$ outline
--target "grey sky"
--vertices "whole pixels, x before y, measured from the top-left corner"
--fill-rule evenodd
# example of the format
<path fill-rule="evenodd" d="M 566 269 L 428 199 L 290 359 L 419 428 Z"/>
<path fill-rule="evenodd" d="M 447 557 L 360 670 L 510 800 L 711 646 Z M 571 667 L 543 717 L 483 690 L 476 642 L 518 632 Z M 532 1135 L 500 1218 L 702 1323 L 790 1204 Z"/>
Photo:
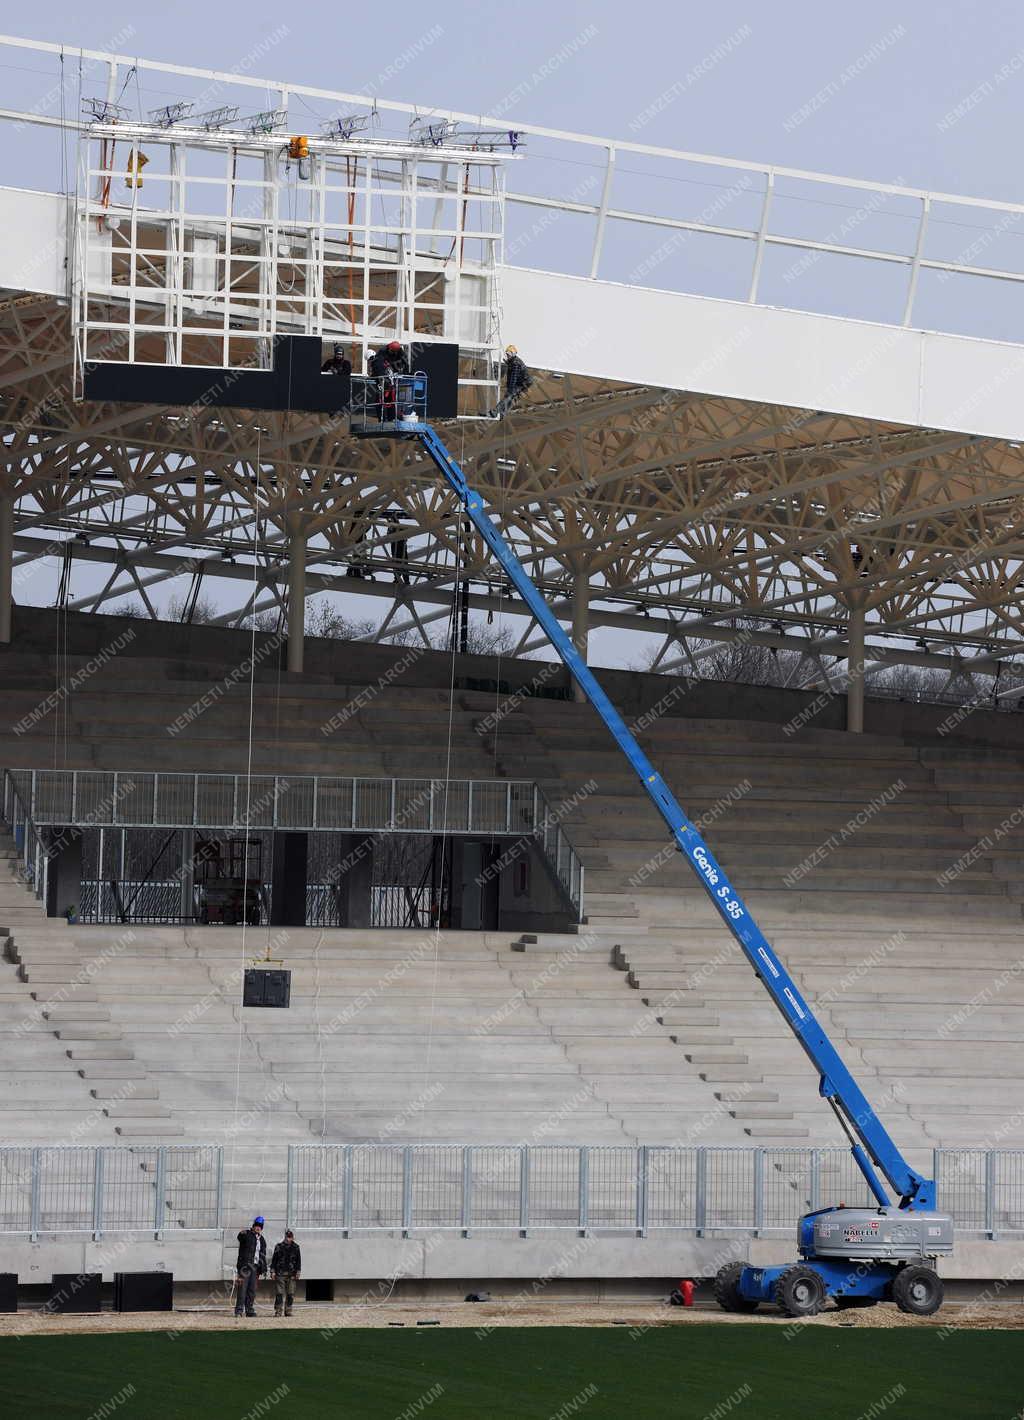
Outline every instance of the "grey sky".
<path fill-rule="evenodd" d="M 7 7 L 4 30 L 36 38 L 100 48 L 131 25 L 135 32 L 123 48 L 144 57 L 229 70 L 266 36 L 287 24 L 290 30 L 252 65 L 253 74 L 357 91 L 375 85 L 384 97 L 480 112 L 521 91 L 508 113 L 525 121 L 713 153 L 885 180 L 900 172 L 909 184 L 1020 201 L 1024 193 L 1015 140 L 1024 119 L 1024 67 L 998 82 L 999 69 L 1024 51 L 1024 12 L 1012 0 L 862 1 L 854 7 L 824 6 L 814 0 L 779 0 L 769 5 L 722 0 L 714 6 L 659 2 L 636 6 L 602 0 L 586 4 L 529 0 L 491 6 L 389 0 L 389 4 L 289 7 L 260 0 L 245 5 L 179 0 L 172 4 L 51 1 L 38 11 Z M 634 135 L 629 122 L 744 25 L 751 33 Z M 547 79 L 533 77 L 564 46 L 590 28 L 597 32 Z M 992 90 L 944 132 L 936 125 L 958 103 L 987 82 Z M 900 26 L 906 32 L 846 83 L 840 76 Z M 390 74 L 396 56 L 438 24 L 444 34 Z M 787 118 L 832 83 L 838 90 L 801 122 L 786 127 Z"/>

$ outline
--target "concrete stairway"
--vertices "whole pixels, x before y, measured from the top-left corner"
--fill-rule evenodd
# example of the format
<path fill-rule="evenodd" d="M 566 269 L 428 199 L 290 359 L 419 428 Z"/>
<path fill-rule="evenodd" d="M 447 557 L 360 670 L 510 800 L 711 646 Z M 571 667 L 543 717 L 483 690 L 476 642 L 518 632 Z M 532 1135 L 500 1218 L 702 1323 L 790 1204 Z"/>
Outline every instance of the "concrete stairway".
<path fill-rule="evenodd" d="M 137 1061 L 121 1030 L 99 998 L 96 985 L 106 965 L 130 944 L 135 932 L 126 929 L 95 955 L 84 954 L 64 924 L 47 918 L 31 890 L 16 875 L 16 852 L 10 833 L 0 833 L 0 914 L 9 925 L 0 929 L 5 962 L 15 967 L 19 991 L 10 993 L 18 1000 L 32 1001 L 31 1010 L 18 1009 L 19 1031 L 33 1031 L 33 1043 L 45 1033 L 56 1041 L 74 1076 L 84 1082 L 93 1100 L 88 1112 L 113 1122 L 114 1133 L 126 1140 L 137 1137 L 151 1142 L 182 1135 L 184 1127 L 159 1100 L 159 1088 Z M 5 1131 L 35 1134 L 31 1142 L 53 1142 L 51 1120 L 30 1110 L 17 1120 L 4 1112 Z M 23 1071 L 32 1055 L 23 1042 L 10 1057 Z"/>
<path fill-rule="evenodd" d="M 579 936 L 543 936 L 516 945 L 500 934 L 445 934 L 420 957 L 417 935 L 295 932 L 273 950 L 294 970 L 291 1012 L 243 1012 L 238 1003 L 243 956 L 260 953 L 262 934 L 215 930 L 140 929 L 96 979 L 94 999 L 78 993 L 68 1025 L 102 1032 L 72 1046 L 132 1052 L 96 1066 L 137 1070 L 147 1095 L 111 1106 L 121 1129 L 177 1122 L 191 1139 L 228 1140 L 233 1177 L 263 1177 L 280 1142 L 387 1140 L 798 1144 L 841 1141 L 809 1066 L 683 860 L 665 849 L 665 830 L 590 707 L 459 690 L 451 722 L 452 774 L 538 779 L 556 806 L 593 785 L 563 822 L 587 869 L 587 921 Z M 1022 1074 L 1019 964 L 1024 953 L 1020 868 L 1024 862 L 1024 755 L 976 747 L 913 745 L 880 737 L 664 714 L 643 725 L 644 746 L 706 836 L 903 1147 L 924 1157 L 933 1144 L 1024 1143 L 1012 1100 Z M 258 678 L 256 771 L 425 775 L 448 757 L 449 693 L 415 685 L 414 674 L 388 685 Z M 190 707 L 224 678 L 224 666 L 177 666 L 138 658 L 106 664 L 67 702 L 67 765 L 244 770 L 249 695 L 240 681 L 190 719 Z M 44 969 L 70 977 L 110 939 L 110 929 L 46 927 L 46 941 L 14 918 L 16 953 L 32 984 L 49 985 Z M 41 658 L 10 656 L 12 720 L 39 702 Z M 38 764 L 45 725 L 0 738 L 8 763 Z M 141 1112 L 156 1090 L 168 1116 Z"/>

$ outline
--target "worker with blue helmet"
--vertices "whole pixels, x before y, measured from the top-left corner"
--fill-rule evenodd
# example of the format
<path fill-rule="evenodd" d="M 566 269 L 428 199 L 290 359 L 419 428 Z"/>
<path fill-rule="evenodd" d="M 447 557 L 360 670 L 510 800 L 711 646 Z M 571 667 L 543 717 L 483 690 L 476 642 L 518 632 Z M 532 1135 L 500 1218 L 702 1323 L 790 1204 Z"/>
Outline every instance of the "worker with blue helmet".
<path fill-rule="evenodd" d="M 249 1229 L 242 1230 L 237 1234 L 238 1248 L 235 1272 L 236 1292 L 234 1313 L 237 1318 L 244 1314 L 249 1317 L 255 1316 L 255 1298 L 259 1279 L 266 1274 L 267 1266 L 267 1249 L 263 1231 L 265 1220 L 262 1215 L 257 1215 Z"/>

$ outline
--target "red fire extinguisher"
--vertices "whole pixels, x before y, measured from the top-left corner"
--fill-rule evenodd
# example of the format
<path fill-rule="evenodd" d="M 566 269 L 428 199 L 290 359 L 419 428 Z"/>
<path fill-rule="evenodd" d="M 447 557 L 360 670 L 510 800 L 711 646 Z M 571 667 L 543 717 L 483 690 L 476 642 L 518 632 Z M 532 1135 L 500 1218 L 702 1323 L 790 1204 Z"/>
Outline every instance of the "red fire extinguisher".
<path fill-rule="evenodd" d="M 692 1280 L 688 1279 L 683 1279 L 679 1285 L 679 1289 L 682 1299 L 683 1306 L 689 1307 L 693 1306 L 694 1296 L 694 1284 Z"/>

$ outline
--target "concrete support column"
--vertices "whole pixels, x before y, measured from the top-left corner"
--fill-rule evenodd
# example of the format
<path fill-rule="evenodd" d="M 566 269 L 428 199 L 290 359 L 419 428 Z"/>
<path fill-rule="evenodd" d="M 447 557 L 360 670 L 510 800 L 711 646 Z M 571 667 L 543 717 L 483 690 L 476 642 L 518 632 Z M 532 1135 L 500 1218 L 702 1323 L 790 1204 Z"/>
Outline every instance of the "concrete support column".
<path fill-rule="evenodd" d="M 304 626 L 306 583 L 306 541 L 300 513 L 291 513 L 288 518 L 289 548 L 288 634 L 287 651 L 287 668 L 289 672 L 302 672 L 304 667 Z"/>
<path fill-rule="evenodd" d="M 577 650 L 586 663 L 588 659 L 589 613 L 589 583 L 587 571 L 581 563 L 577 566 L 572 595 L 572 639 Z M 587 697 L 579 686 L 574 682 L 574 700 L 578 703 L 586 703 Z"/>
<path fill-rule="evenodd" d="M 862 733 L 864 726 L 864 673 L 865 651 L 865 614 L 863 602 L 859 599 L 851 605 L 849 612 L 849 629 L 847 719 L 846 727 L 848 732 Z"/>
<path fill-rule="evenodd" d="M 14 514 L 14 500 L 8 496 L 0 494 L 0 645 L 11 642 L 12 632 L 13 578 Z"/>

